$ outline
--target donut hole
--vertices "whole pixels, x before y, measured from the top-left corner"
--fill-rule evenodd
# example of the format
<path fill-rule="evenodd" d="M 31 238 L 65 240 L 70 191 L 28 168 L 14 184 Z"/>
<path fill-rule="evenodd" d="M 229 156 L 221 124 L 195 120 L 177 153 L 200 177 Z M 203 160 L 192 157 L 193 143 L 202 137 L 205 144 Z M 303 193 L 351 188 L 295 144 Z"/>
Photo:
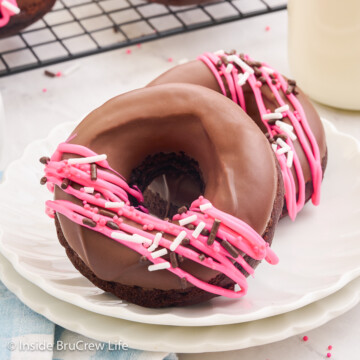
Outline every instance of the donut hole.
<path fill-rule="evenodd" d="M 169 153 L 160 152 L 146 157 L 139 166 L 132 170 L 130 181 L 131 185 L 135 185 L 143 192 L 144 198 L 144 206 L 149 210 L 151 214 L 163 219 L 170 218 L 177 213 L 178 209 L 183 206 L 189 207 L 194 200 L 204 193 L 205 185 L 202 174 L 197 161 L 187 156 L 184 152 L 176 153 L 173 152 Z"/>

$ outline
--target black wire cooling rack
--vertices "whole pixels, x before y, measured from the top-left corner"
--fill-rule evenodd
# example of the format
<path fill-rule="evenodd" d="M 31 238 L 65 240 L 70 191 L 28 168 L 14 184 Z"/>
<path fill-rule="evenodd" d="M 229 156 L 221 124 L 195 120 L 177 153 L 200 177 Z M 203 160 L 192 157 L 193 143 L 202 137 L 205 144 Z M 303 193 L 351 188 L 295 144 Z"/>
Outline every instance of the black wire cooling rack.
<path fill-rule="evenodd" d="M 282 10 L 286 8 L 287 0 L 222 0 L 205 5 L 178 7 L 168 6 L 136 0 L 57 0 L 53 9 L 45 17 L 29 27 L 19 34 L 5 39 L 0 39 L 0 77 L 65 61 L 164 37 L 224 23 Z"/>

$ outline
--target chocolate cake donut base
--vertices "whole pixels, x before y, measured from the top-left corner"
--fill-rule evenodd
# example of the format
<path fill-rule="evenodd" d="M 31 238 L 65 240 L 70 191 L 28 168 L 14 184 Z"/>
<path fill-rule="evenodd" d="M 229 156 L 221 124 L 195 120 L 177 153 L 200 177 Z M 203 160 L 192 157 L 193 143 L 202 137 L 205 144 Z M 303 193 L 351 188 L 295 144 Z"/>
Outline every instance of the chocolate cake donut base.
<path fill-rule="evenodd" d="M 65 248 L 67 255 L 76 269 L 95 285 L 105 291 L 113 294 L 123 300 L 142 306 L 153 308 L 184 306 L 196 304 L 210 299 L 218 295 L 207 292 L 188 283 L 180 291 L 175 289 L 169 290 L 151 289 L 134 286 L 124 285 L 120 283 L 102 280 L 95 275 L 73 249 L 69 245 L 65 238 L 60 226 L 57 216 L 55 216 L 55 223 L 60 244 Z M 282 177 L 280 167 L 276 160 L 277 172 L 277 191 L 271 216 L 263 236 L 264 240 L 271 245 L 276 225 L 280 217 L 283 208 L 284 190 Z M 234 287 L 234 283 L 225 274 L 219 274 L 208 283 L 229 289 Z M 248 256 L 243 257 L 253 269 L 261 262 L 256 260 Z M 236 265 L 245 276 L 249 276 L 244 269 Z"/>

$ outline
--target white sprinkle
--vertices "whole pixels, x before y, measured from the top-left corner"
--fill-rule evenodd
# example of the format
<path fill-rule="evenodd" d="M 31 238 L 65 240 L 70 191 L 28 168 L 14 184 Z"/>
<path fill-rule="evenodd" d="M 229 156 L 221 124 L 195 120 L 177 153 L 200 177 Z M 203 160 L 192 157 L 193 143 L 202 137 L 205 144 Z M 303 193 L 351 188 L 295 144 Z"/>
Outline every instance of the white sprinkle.
<path fill-rule="evenodd" d="M 280 138 L 279 137 L 276 141 L 281 147 L 281 149 L 277 150 L 277 154 L 279 154 L 280 155 L 285 153 L 291 150 L 291 147 L 285 142 Z"/>
<path fill-rule="evenodd" d="M 188 60 L 190 59 L 184 58 L 182 60 L 181 58 L 178 62 L 179 65 L 184 64 L 190 61 Z"/>
<path fill-rule="evenodd" d="M 162 248 L 164 249 L 161 249 L 157 251 L 151 253 L 152 258 L 156 258 L 166 255 L 168 253 L 166 248 Z"/>
<path fill-rule="evenodd" d="M 19 8 L 13 4 L 7 1 L 8 0 L 3 0 L 1 4 L 1 6 L 5 7 L 7 9 L 15 14 L 19 14 L 20 12 L 20 8 Z"/>
<path fill-rule="evenodd" d="M 203 211 L 207 210 L 208 209 L 212 208 L 212 204 L 209 202 L 210 203 L 203 204 L 199 206 L 200 210 Z"/>
<path fill-rule="evenodd" d="M 145 243 L 151 244 L 152 242 L 153 241 L 143 236 L 137 234 L 133 234 L 133 239 L 136 241 L 134 242 Z"/>
<path fill-rule="evenodd" d="M 227 59 L 234 62 L 243 69 L 247 72 L 251 74 L 255 73 L 254 72 L 253 68 L 251 67 L 247 64 L 241 59 L 238 56 L 234 55 L 229 55 Z"/>
<path fill-rule="evenodd" d="M 151 252 L 155 250 L 157 248 L 162 237 L 162 235 L 159 231 L 159 233 L 156 233 L 154 240 L 152 244 L 148 249 L 149 252 Z"/>
<path fill-rule="evenodd" d="M 125 241 L 137 243 L 142 243 L 135 240 L 132 235 L 129 235 L 125 233 L 116 232 L 112 232 L 111 235 L 112 238 Z"/>
<path fill-rule="evenodd" d="M 123 202 L 111 202 L 107 201 L 109 202 L 105 202 L 105 208 L 121 208 L 126 204 Z"/>
<path fill-rule="evenodd" d="M 93 193 L 94 191 L 94 187 L 84 187 L 84 192 L 87 193 Z"/>
<path fill-rule="evenodd" d="M 68 164 L 78 164 L 93 163 L 105 160 L 107 159 L 107 155 L 105 154 L 101 154 L 103 155 L 99 155 L 88 157 L 72 158 L 67 160 L 68 162 Z"/>
<path fill-rule="evenodd" d="M 235 292 L 237 292 L 241 291 L 241 289 L 239 285 L 240 284 L 235 284 L 234 289 Z"/>
<path fill-rule="evenodd" d="M 238 84 L 239 86 L 243 86 L 246 82 L 249 77 L 250 74 L 247 72 L 244 73 L 239 75 L 238 76 Z"/>
<path fill-rule="evenodd" d="M 180 226 L 184 226 L 193 222 L 197 220 L 197 215 L 194 214 L 194 215 L 189 216 L 180 220 L 179 221 Z"/>
<path fill-rule="evenodd" d="M 287 167 L 290 168 L 292 167 L 293 161 L 293 152 L 291 149 L 287 154 Z"/>
<path fill-rule="evenodd" d="M 181 231 L 177 237 L 175 238 L 170 246 L 170 250 L 173 251 L 177 250 L 176 249 L 180 244 L 182 240 L 186 237 L 186 233 L 185 231 Z"/>
<path fill-rule="evenodd" d="M 214 54 L 220 56 L 225 54 L 225 51 L 223 50 L 217 50 L 219 51 L 215 51 Z"/>
<path fill-rule="evenodd" d="M 232 71 L 234 66 L 232 65 L 234 64 L 229 63 L 227 66 L 225 71 L 227 72 L 225 73 L 231 73 L 231 71 Z"/>
<path fill-rule="evenodd" d="M 292 132 L 293 127 L 292 126 L 281 121 L 276 121 L 276 125 L 280 127 L 290 138 L 293 141 L 297 139 L 296 135 Z"/>
<path fill-rule="evenodd" d="M 265 120 L 282 119 L 283 117 L 284 116 L 280 113 L 270 113 L 262 115 L 262 119 Z"/>
<path fill-rule="evenodd" d="M 74 72 L 80 68 L 80 64 L 78 63 L 76 64 L 75 64 L 66 69 L 62 72 L 64 76 L 67 76 Z"/>
<path fill-rule="evenodd" d="M 201 221 L 197 226 L 195 230 L 193 231 L 192 236 L 192 237 L 197 238 L 205 227 L 206 224 L 205 223 Z"/>
<path fill-rule="evenodd" d="M 288 105 L 284 105 L 284 106 L 279 107 L 275 109 L 276 114 L 278 112 L 282 113 L 281 112 L 289 111 L 289 107 Z"/>
<path fill-rule="evenodd" d="M 292 131 L 293 130 L 293 126 L 282 121 L 276 121 L 275 124 L 281 128 L 284 129 L 282 128 L 286 128 Z"/>
<path fill-rule="evenodd" d="M 262 66 L 261 69 L 269 74 L 273 74 L 275 71 L 272 69 L 268 67 L 264 66 Z"/>
<path fill-rule="evenodd" d="M 274 144 L 271 145 L 274 152 L 276 153 L 277 149 L 277 144 L 272 143 Z"/>
<path fill-rule="evenodd" d="M 148 267 L 148 271 L 154 271 L 158 270 L 167 269 L 171 267 L 170 263 L 168 262 L 164 262 L 160 263 L 151 265 Z"/>

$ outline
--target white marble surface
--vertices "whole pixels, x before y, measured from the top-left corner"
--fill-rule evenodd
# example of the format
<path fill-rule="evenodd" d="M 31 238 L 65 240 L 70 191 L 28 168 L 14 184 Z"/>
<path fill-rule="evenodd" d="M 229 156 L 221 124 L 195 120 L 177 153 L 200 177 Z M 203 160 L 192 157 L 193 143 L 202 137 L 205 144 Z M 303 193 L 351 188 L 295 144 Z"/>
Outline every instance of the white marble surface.
<path fill-rule="evenodd" d="M 131 48 L 131 54 L 127 54 L 125 49 L 110 52 L 74 61 L 80 65 L 79 69 L 67 77 L 51 78 L 43 76 L 43 69 L 28 72 L 0 79 L 0 90 L 2 94 L 6 113 L 5 128 L 0 135 L 0 141 L 5 142 L 6 150 L 0 156 L 0 170 L 13 160 L 19 157 L 28 143 L 46 136 L 55 125 L 70 120 L 78 121 L 87 113 L 111 97 L 146 84 L 156 76 L 183 59 L 192 59 L 203 51 L 235 48 L 270 63 L 286 75 L 291 75 L 287 61 L 287 12 L 280 12 L 168 38 Z M 181 355 L 180 359 L 224 359 L 261 360 L 286 359 L 297 360 L 326 358 L 327 346 L 333 344 L 332 359 L 359 359 L 360 319 L 360 304 L 348 313 L 315 330 L 308 332 L 309 341 L 304 343 L 299 335 L 277 343 L 239 351 L 209 354 Z M 335 124 L 338 129 L 351 134 L 360 140 L 360 113 L 333 109 L 319 104 L 315 104 L 321 115 Z M 51 67 L 53 71 L 63 71 L 72 65 L 68 62 Z M 266 26 L 270 26 L 270 31 L 265 31 Z M 173 63 L 167 60 L 173 58 Z"/>

